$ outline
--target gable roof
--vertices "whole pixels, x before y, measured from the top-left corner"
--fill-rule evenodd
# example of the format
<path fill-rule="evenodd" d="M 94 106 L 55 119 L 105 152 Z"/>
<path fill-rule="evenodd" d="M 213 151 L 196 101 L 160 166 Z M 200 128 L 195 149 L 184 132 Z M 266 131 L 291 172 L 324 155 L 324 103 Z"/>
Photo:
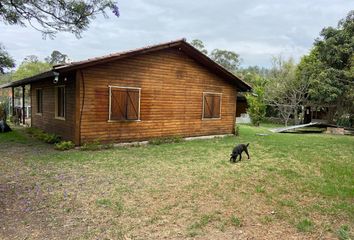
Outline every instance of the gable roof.
<path fill-rule="evenodd" d="M 120 59 L 157 51 L 172 48 L 176 48 L 182 51 L 192 58 L 212 71 L 216 74 L 232 82 L 236 86 L 239 91 L 251 91 L 251 86 L 220 65 L 198 50 L 188 43 L 187 43 L 185 39 L 181 39 L 179 40 L 173 41 L 141 48 L 128 51 L 120 52 L 81 61 L 73 62 L 67 64 L 55 65 L 52 70 L 34 76 L 10 83 L 6 84 L 0 86 L 0 88 L 13 87 L 19 86 L 42 80 L 42 79 L 54 76 L 56 72 L 66 72 L 70 71 L 113 61 Z"/>

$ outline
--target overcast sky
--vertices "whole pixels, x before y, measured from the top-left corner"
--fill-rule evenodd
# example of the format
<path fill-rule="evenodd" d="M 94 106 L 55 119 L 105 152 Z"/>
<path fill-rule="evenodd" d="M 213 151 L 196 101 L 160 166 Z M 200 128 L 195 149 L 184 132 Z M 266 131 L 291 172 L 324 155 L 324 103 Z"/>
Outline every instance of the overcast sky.
<path fill-rule="evenodd" d="M 297 60 L 308 52 L 322 28 L 326 26 L 336 26 L 339 20 L 345 17 L 350 10 L 354 9 L 354 0 L 256 0 L 252 1 L 232 0 L 205 1 L 199 0 L 177 0 L 173 1 L 163 0 L 122 0 L 118 3 L 121 15 L 118 19 L 113 14 L 109 14 L 109 18 L 97 17 L 91 24 L 89 30 L 83 33 L 81 40 L 67 33 L 61 33 L 53 40 L 47 39 L 43 41 L 41 33 L 29 27 L 10 26 L 0 23 L 0 40 L 5 46 L 10 55 L 14 57 L 18 65 L 25 56 L 34 54 L 41 58 L 49 55 L 55 49 L 70 56 L 70 60 L 82 60 L 87 58 L 136 48 L 182 38 L 186 38 L 190 41 L 197 38 L 204 42 L 208 50 L 216 48 L 231 50 L 237 52 L 243 60 L 242 66 L 256 65 L 268 67 L 272 56 L 281 55 L 285 57 L 293 56 Z"/>

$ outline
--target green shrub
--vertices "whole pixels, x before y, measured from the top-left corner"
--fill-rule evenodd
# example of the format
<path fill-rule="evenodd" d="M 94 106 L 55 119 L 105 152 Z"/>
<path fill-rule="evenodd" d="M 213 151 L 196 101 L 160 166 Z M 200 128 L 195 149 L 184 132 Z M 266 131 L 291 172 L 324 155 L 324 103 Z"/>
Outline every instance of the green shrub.
<path fill-rule="evenodd" d="M 347 116 L 343 116 L 338 119 L 337 119 L 336 123 L 338 126 L 345 127 L 351 127 L 352 123 L 351 122 L 350 116 L 348 114 Z"/>
<path fill-rule="evenodd" d="M 246 94 L 246 97 L 248 105 L 247 113 L 248 113 L 251 119 L 252 124 L 256 126 L 259 126 L 261 122 L 264 119 L 266 111 L 266 105 L 264 99 L 264 89 L 260 87 L 255 87 L 254 90 L 254 94 L 250 93 Z"/>
<path fill-rule="evenodd" d="M 179 136 L 174 136 L 176 137 L 166 137 L 151 139 L 149 142 L 149 144 L 154 145 L 159 145 L 169 143 L 178 143 L 184 141 L 184 139 L 183 138 Z"/>
<path fill-rule="evenodd" d="M 239 127 L 240 126 L 236 125 L 235 130 L 235 136 L 239 136 Z"/>
<path fill-rule="evenodd" d="M 30 128 L 26 128 L 26 133 L 33 137 L 34 137 L 40 140 L 41 141 L 51 144 L 53 144 L 57 143 L 61 141 L 61 137 L 60 136 L 55 134 L 51 134 L 47 133 L 40 129 L 33 127 L 28 127 Z"/>
<path fill-rule="evenodd" d="M 34 135 L 33 136 L 39 140 L 45 142 L 45 138 L 46 140 L 47 134 L 44 132 L 41 133 L 39 132 Z"/>
<path fill-rule="evenodd" d="M 267 82 L 268 81 L 264 78 L 260 76 L 255 76 L 253 80 L 253 89 L 252 93 L 249 93 L 245 94 L 247 101 L 248 106 L 247 111 L 251 119 L 252 124 L 258 127 L 265 117 L 266 113 L 266 109 L 265 94 L 265 86 Z"/>
<path fill-rule="evenodd" d="M 59 143 L 61 141 L 61 137 L 55 134 L 49 134 L 45 133 L 43 136 L 43 141 L 47 143 L 52 144 Z"/>
<path fill-rule="evenodd" d="M 62 141 L 60 142 L 55 144 L 55 149 L 58 150 L 63 150 L 61 151 L 72 149 L 76 146 L 75 145 L 72 141 Z"/>

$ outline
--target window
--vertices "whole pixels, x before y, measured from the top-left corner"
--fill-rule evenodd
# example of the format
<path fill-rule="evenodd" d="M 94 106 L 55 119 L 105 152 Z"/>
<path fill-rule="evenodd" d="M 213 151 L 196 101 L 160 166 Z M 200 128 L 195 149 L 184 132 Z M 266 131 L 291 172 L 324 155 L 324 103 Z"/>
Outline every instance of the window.
<path fill-rule="evenodd" d="M 220 93 L 203 93 L 203 119 L 220 119 L 221 117 L 221 98 L 222 94 Z"/>
<path fill-rule="evenodd" d="M 56 99 L 55 104 L 56 104 L 55 108 L 56 114 L 56 118 L 63 119 L 65 119 L 65 106 L 66 102 L 65 97 L 65 86 L 59 86 L 57 87 L 56 88 L 55 94 Z"/>
<path fill-rule="evenodd" d="M 43 90 L 41 89 L 36 89 L 36 100 L 37 112 L 38 114 L 42 114 L 43 112 Z"/>
<path fill-rule="evenodd" d="M 110 86 L 109 89 L 110 96 L 109 107 L 109 120 L 140 120 L 140 94 L 141 88 L 132 88 L 122 87 Z"/>

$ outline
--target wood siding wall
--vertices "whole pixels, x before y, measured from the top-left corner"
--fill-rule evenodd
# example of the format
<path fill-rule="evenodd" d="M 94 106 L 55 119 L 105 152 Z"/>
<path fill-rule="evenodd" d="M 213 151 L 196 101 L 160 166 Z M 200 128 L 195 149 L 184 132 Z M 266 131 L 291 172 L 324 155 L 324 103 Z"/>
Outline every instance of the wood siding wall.
<path fill-rule="evenodd" d="M 58 85 L 53 83 L 53 79 L 49 79 L 45 81 L 34 83 L 31 84 L 31 96 L 32 114 L 32 118 L 31 123 L 33 127 L 37 127 L 49 133 L 54 133 L 60 136 L 66 140 L 74 140 L 75 104 L 75 77 L 67 76 L 67 81 L 63 81 L 64 76 L 59 79 Z M 65 94 L 66 98 L 65 111 L 65 120 L 57 119 L 55 117 L 55 86 L 61 86 L 65 84 Z M 37 114 L 37 102 L 36 89 L 39 88 L 43 90 L 43 114 Z"/>
<path fill-rule="evenodd" d="M 95 66 L 80 70 L 76 73 L 78 87 L 76 92 L 80 92 L 80 100 L 76 107 L 83 112 L 76 113 L 81 118 L 80 134 L 80 144 L 94 140 L 121 142 L 143 140 L 160 137 L 183 136 L 195 136 L 219 134 L 230 134 L 234 132 L 236 101 L 236 87 L 229 82 L 222 79 L 201 65 L 181 51 L 173 48 L 152 53 L 145 54 Z M 109 85 L 124 87 L 137 87 L 141 89 L 140 121 L 126 121 L 108 122 L 109 108 Z M 221 119 L 215 119 L 202 120 L 203 102 L 203 92 L 209 92 L 222 93 L 222 100 Z"/>

